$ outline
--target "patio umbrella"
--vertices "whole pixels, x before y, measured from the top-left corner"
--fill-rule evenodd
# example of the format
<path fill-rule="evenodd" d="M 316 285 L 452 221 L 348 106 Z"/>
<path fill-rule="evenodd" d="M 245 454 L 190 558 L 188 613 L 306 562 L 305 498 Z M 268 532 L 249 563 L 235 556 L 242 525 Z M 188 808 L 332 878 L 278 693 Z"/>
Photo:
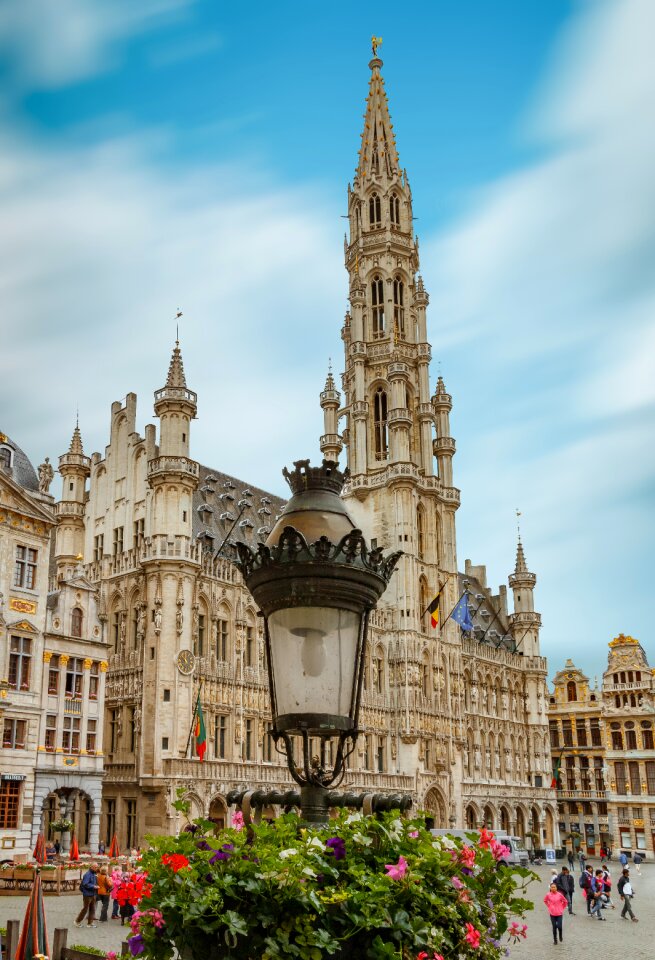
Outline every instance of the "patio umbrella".
<path fill-rule="evenodd" d="M 15 960 L 32 960 L 38 954 L 49 956 L 50 952 L 47 933 L 41 878 L 37 870 L 34 879 L 32 889 L 26 910 L 18 945 L 15 956 Z"/>
<path fill-rule="evenodd" d="M 46 855 L 45 838 L 43 833 L 39 833 L 37 837 L 33 854 L 34 859 L 40 864 L 44 863 L 46 859 Z"/>
<path fill-rule="evenodd" d="M 116 833 L 114 833 L 111 842 L 108 854 L 109 858 L 116 858 L 120 857 L 120 848 L 118 842 Z"/>
<path fill-rule="evenodd" d="M 69 861 L 79 861 L 80 859 L 79 848 L 77 838 L 74 833 L 69 854 Z"/>

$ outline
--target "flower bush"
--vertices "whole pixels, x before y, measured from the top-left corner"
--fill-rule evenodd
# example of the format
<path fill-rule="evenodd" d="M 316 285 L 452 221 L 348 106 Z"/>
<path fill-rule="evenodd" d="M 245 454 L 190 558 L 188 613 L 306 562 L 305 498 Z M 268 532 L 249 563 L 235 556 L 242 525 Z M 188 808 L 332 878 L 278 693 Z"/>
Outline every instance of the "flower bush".
<path fill-rule="evenodd" d="M 167 960 L 179 953 L 184 960 L 313 960 L 353 958 L 375 960 L 460 960 L 471 957 L 491 959 L 503 956 L 509 942 L 525 937 L 526 926 L 510 921 L 532 907 L 520 894 L 534 874 L 524 869 L 505 870 L 496 866 L 502 852 L 492 834 L 472 835 L 470 841 L 431 835 L 421 819 L 403 820 L 392 814 L 372 818 L 345 812 L 322 828 L 304 829 L 297 816 L 289 814 L 269 823 L 244 828 L 240 821 L 216 837 L 212 821 L 196 821 L 176 837 L 152 837 L 142 859 L 141 872 L 130 879 L 130 902 L 138 888 L 138 912 L 132 919 L 131 954 L 136 957 Z"/>
<path fill-rule="evenodd" d="M 75 824 L 72 820 L 64 818 L 59 818 L 50 822 L 50 832 L 73 832 Z"/>

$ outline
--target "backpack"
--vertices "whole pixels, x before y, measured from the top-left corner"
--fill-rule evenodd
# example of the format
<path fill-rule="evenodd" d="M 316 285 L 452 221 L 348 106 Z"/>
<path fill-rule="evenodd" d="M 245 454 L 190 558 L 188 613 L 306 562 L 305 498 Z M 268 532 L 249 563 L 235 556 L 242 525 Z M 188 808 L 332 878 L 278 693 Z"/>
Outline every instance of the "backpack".
<path fill-rule="evenodd" d="M 585 871 L 580 875 L 579 880 L 579 884 L 580 888 L 585 889 L 589 889 L 591 885 L 589 874 Z"/>

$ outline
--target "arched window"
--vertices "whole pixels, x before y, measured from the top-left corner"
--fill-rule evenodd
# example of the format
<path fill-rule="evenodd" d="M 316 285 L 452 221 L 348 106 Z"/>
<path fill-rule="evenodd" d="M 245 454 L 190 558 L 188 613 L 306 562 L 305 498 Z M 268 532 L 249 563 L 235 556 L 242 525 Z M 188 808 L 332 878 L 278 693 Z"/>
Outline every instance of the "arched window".
<path fill-rule="evenodd" d="M 405 319 L 404 296 L 404 285 L 401 277 L 395 277 L 393 283 L 394 319 L 394 335 L 403 340 L 405 336 Z"/>
<path fill-rule="evenodd" d="M 78 606 L 72 609 L 71 618 L 71 636 L 80 638 L 82 637 L 83 611 Z"/>
<path fill-rule="evenodd" d="M 374 434 L 375 456 L 376 460 L 387 460 L 388 454 L 387 393 L 380 386 L 376 392 L 374 398 Z"/>
<path fill-rule="evenodd" d="M 384 653 L 382 647 L 378 646 L 375 652 L 372 663 L 373 669 L 373 692 L 379 694 L 383 693 L 384 687 Z"/>
<path fill-rule="evenodd" d="M 569 702 L 577 701 L 577 689 L 576 685 L 574 681 L 569 681 L 567 684 L 567 698 Z"/>
<path fill-rule="evenodd" d="M 12 465 L 12 449 L 7 446 L 0 446 L 0 467 L 10 468 Z"/>
<path fill-rule="evenodd" d="M 370 228 L 375 229 L 381 227 L 381 204 L 379 195 L 377 193 L 373 193 L 369 200 L 369 216 Z"/>
<path fill-rule="evenodd" d="M 425 547 L 425 533 L 424 510 L 421 504 L 417 509 L 417 515 L 416 519 L 417 523 L 417 549 L 418 557 L 422 559 L 424 557 Z"/>
<path fill-rule="evenodd" d="M 382 278 L 376 275 L 371 282 L 372 327 L 372 332 L 373 338 L 382 338 L 385 334 L 384 299 L 384 286 Z"/>
<path fill-rule="evenodd" d="M 429 656 L 426 651 L 423 655 L 421 667 L 421 674 L 422 692 L 424 697 L 429 698 L 431 693 L 430 684 L 430 667 Z"/>
<path fill-rule="evenodd" d="M 390 198 L 390 219 L 392 228 L 400 228 L 400 204 L 399 199 L 396 193 L 393 193 Z"/>

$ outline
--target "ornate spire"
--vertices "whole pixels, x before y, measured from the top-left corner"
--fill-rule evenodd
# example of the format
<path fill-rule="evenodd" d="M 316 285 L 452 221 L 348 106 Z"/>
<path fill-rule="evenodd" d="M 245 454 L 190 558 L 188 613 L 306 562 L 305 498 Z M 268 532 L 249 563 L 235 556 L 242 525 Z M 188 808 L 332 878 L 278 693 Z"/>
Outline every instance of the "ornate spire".
<path fill-rule="evenodd" d="M 179 388 L 187 388 L 181 352 L 179 346 L 179 340 L 176 340 L 171 359 L 166 383 L 166 387 Z"/>
<path fill-rule="evenodd" d="M 79 420 L 76 420 L 76 425 L 74 429 L 69 449 L 70 454 L 84 455 L 81 433 L 79 427 Z"/>
<path fill-rule="evenodd" d="M 383 62 L 375 55 L 369 64 L 371 74 L 362 141 L 356 176 L 366 179 L 373 177 L 400 175 L 399 162 L 388 106 L 387 96 L 384 90 L 384 81 L 380 73 Z"/>
<path fill-rule="evenodd" d="M 515 569 L 514 573 L 516 575 L 528 573 L 527 565 L 524 554 L 523 545 L 519 536 L 516 559 Z"/>

